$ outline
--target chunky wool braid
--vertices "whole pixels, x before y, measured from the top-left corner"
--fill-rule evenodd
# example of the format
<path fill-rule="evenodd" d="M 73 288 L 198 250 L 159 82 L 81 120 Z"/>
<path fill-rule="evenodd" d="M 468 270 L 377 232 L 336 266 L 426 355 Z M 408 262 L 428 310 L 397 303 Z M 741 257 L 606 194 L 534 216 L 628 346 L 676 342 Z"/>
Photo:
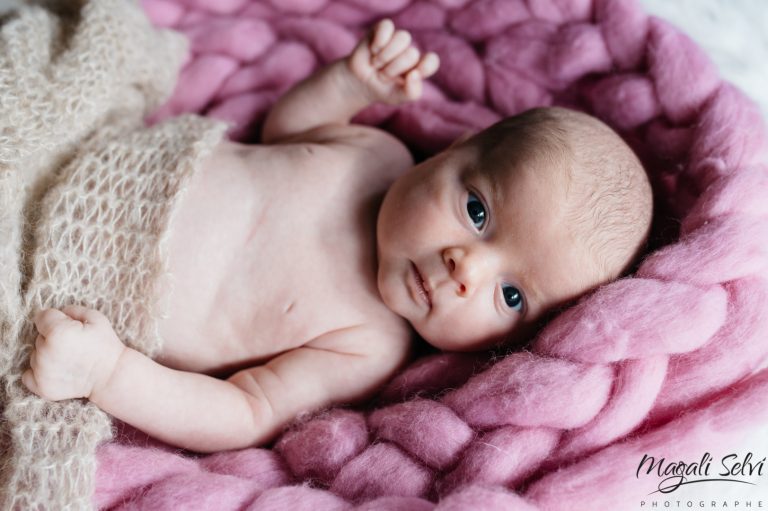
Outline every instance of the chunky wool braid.
<path fill-rule="evenodd" d="M 347 53 L 363 27 L 384 15 L 410 31 L 423 48 L 439 52 L 443 64 L 423 102 L 397 108 L 374 106 L 359 119 L 385 126 L 414 146 L 435 151 L 465 131 L 534 106 L 562 103 L 593 112 L 623 134 L 647 164 L 661 210 L 681 220 L 675 242 L 647 256 L 634 275 L 602 287 L 551 321 L 527 350 L 492 359 L 486 355 L 440 354 L 419 359 L 388 384 L 375 410 L 332 409 L 298 421 L 269 449 L 251 449 L 192 460 L 165 451 L 112 444 L 102 448 L 97 502 L 109 506 L 131 497 L 131 488 L 142 488 L 141 501 L 157 508 L 185 507 L 205 498 L 216 499 L 218 509 L 236 509 L 248 501 L 254 510 L 285 509 L 431 509 L 623 509 L 639 456 L 660 445 L 670 457 L 689 455 L 707 442 L 723 441 L 768 421 L 768 372 L 755 374 L 768 353 L 768 317 L 763 310 L 767 297 L 768 206 L 764 124 L 755 105 L 722 79 L 702 51 L 671 26 L 642 12 L 634 2 L 613 0 L 554 0 L 550 2 L 439 0 L 432 2 L 309 1 L 271 2 L 185 0 L 144 3 L 155 22 L 187 31 L 197 55 L 184 72 L 176 95 L 158 117 L 186 111 L 200 111 L 235 122 L 235 137 L 247 137 L 247 124 L 263 116 L 279 91 L 319 64 Z M 228 52 L 210 34 L 236 28 L 260 34 L 253 45 Z M 206 26 L 204 11 L 236 16 L 228 26 L 223 17 Z M 294 77 L 276 63 L 292 58 Z M 205 74 L 212 85 L 201 89 L 198 77 Z M 134 464 L 122 471 L 118 464 L 129 456 Z M 205 491 L 185 491 L 185 487 L 196 485 Z"/>

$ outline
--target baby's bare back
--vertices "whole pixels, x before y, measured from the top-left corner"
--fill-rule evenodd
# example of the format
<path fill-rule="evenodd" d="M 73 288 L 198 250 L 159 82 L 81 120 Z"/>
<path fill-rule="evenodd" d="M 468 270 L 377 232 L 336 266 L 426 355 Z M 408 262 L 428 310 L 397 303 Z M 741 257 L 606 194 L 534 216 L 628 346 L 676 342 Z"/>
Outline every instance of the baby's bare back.
<path fill-rule="evenodd" d="M 222 374 L 266 361 L 283 352 L 318 341 L 323 334 L 352 326 L 372 325 L 401 332 L 402 342 L 409 342 L 404 322 L 382 304 L 376 285 L 375 224 L 381 198 L 393 179 L 412 163 L 406 149 L 391 137 L 369 128 L 347 126 L 318 129 L 309 138 L 317 142 L 248 146 L 223 141 L 203 163 L 190 182 L 171 223 L 168 245 L 169 279 L 163 287 L 167 316 L 159 325 L 164 344 L 158 360 L 166 365 L 188 371 Z"/>

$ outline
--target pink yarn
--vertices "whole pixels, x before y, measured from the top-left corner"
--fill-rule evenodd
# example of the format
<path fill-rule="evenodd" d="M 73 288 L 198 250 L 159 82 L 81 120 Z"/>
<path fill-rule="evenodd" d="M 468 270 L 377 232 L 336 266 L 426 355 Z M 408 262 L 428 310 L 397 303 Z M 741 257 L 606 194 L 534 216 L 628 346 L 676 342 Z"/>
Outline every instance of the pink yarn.
<path fill-rule="evenodd" d="M 455 458 L 467 445 L 474 435 L 474 431 L 449 408 L 430 400 L 415 399 L 373 412 L 369 418 L 369 423 L 379 438 L 399 444 L 402 448 L 425 462 L 431 467 L 442 469 L 449 467 Z"/>
<path fill-rule="evenodd" d="M 466 480 L 479 479 L 485 484 L 513 487 L 525 480 L 538 466 L 539 460 L 544 459 L 552 454 L 559 441 L 560 431 L 555 429 L 541 428 L 521 428 L 514 426 L 505 426 L 486 432 L 474 440 L 463 453 L 456 467 L 438 482 L 437 492 L 442 495 L 449 495 Z"/>
<path fill-rule="evenodd" d="M 190 37 L 193 51 L 173 98 L 152 119 L 195 111 L 232 122 L 231 137 L 252 141 L 266 112 L 283 91 L 324 63 L 347 53 L 370 23 L 387 15 L 412 32 L 418 45 L 439 52 L 443 64 L 420 102 L 396 107 L 376 105 L 359 114 L 357 121 L 384 126 L 413 147 L 429 153 L 442 149 L 456 137 L 533 106 L 559 104 L 588 110 L 616 128 L 646 162 L 661 209 L 675 214 L 680 230 L 673 242 L 646 256 L 635 274 L 601 288 L 552 319 L 526 351 L 503 354 L 440 353 L 420 357 L 396 376 L 365 409 L 335 408 L 300 418 L 271 446 L 198 457 L 185 456 L 124 427 L 117 441 L 100 447 L 96 505 L 101 508 L 303 510 L 623 510 L 628 499 L 649 494 L 633 476 L 643 453 L 659 452 L 671 459 L 686 459 L 768 421 L 768 370 L 758 371 L 768 355 L 768 284 L 765 279 L 768 262 L 768 165 L 765 154 L 765 126 L 757 108 L 731 85 L 722 81 L 706 56 L 693 42 L 666 22 L 649 17 L 630 0 L 400 0 L 389 2 L 370 0 L 142 0 L 155 24 L 180 29 Z"/>
<path fill-rule="evenodd" d="M 339 471 L 330 487 L 330 491 L 354 502 L 360 502 L 382 496 L 390 495 L 419 497 L 426 494 L 432 482 L 434 472 L 409 456 L 404 451 L 389 443 L 376 443 L 367 448 L 360 454 L 347 462 Z"/>
<path fill-rule="evenodd" d="M 445 395 L 441 401 L 458 412 L 469 424 L 481 429 L 504 425 L 538 426 L 568 429 L 584 425 L 605 406 L 608 400 L 615 373 L 611 366 L 575 363 L 560 359 L 524 353 L 512 353 L 472 379 L 462 387 Z M 571 408 L 562 408 L 562 402 L 577 402 L 580 406 Z"/>
<path fill-rule="evenodd" d="M 679 419 L 648 433 L 606 448 L 578 463 L 562 470 L 551 473 L 534 483 L 525 495 L 544 509 L 556 509 L 566 511 L 581 511 L 585 509 L 626 509 L 629 495 L 639 499 L 651 491 L 639 488 L 638 480 L 625 474 L 634 474 L 639 460 L 647 453 L 661 453 L 671 460 L 691 459 L 691 453 L 702 454 L 740 434 L 752 424 L 768 422 L 768 371 L 763 371 L 750 379 L 735 386 L 714 402 L 703 408 L 694 410 Z M 566 486 L 568 498 L 564 498 L 563 490 Z"/>
<path fill-rule="evenodd" d="M 638 75 L 626 74 L 609 76 L 597 82 L 593 88 L 588 91 L 588 99 L 595 115 L 601 117 L 617 129 L 624 131 L 634 129 L 658 116 L 661 112 L 655 94 L 654 83 L 643 75 Z"/>
<path fill-rule="evenodd" d="M 276 444 L 275 450 L 281 453 L 293 473 L 303 479 L 314 478 L 325 484 L 330 484 L 338 471 L 347 461 L 363 451 L 368 444 L 368 432 L 365 420 L 361 415 L 342 409 L 334 409 L 328 413 L 316 417 L 302 428 L 286 432 Z"/>
<path fill-rule="evenodd" d="M 234 18 L 222 18 L 208 24 L 191 26 L 186 32 L 191 42 L 191 50 L 196 53 L 225 53 L 241 62 L 249 62 L 262 55 L 274 42 L 276 37 L 268 23 L 257 19 L 232 17 Z"/>

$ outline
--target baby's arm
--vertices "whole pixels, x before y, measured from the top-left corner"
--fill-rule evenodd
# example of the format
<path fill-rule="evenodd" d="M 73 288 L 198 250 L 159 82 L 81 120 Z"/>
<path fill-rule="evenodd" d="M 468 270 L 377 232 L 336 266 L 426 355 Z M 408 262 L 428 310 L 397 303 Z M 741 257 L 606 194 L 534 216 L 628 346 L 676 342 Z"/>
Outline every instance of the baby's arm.
<path fill-rule="evenodd" d="M 170 369 L 123 345 L 114 332 L 107 318 L 97 311 L 71 305 L 61 310 L 47 309 L 37 314 L 34 320 L 40 333 L 30 359 L 31 369 L 23 373 L 23 383 L 34 393 L 51 400 L 86 397 L 108 413 L 167 443 L 201 452 L 209 452 L 260 445 L 269 441 L 302 410 L 315 410 L 335 403 L 348 402 L 367 397 L 389 378 L 395 368 L 396 351 L 361 354 L 349 348 L 354 340 L 358 346 L 393 346 L 392 342 L 369 342 L 362 345 L 359 340 L 366 332 L 356 328 L 331 333 L 322 348 L 303 347 L 287 352 L 264 365 L 238 372 L 226 381 L 204 375 Z"/>
<path fill-rule="evenodd" d="M 423 79 L 435 73 L 439 65 L 439 60 L 436 54 L 430 52 L 422 56 L 418 50 L 412 46 L 410 33 L 396 29 L 390 20 L 383 20 L 376 25 L 368 36 L 361 41 L 350 55 L 323 68 L 298 84 L 281 98 L 271 110 L 265 122 L 262 134 L 262 143 L 272 143 L 326 124 L 339 123 L 346 124 L 358 112 L 372 103 L 378 101 L 395 104 L 420 98 Z"/>

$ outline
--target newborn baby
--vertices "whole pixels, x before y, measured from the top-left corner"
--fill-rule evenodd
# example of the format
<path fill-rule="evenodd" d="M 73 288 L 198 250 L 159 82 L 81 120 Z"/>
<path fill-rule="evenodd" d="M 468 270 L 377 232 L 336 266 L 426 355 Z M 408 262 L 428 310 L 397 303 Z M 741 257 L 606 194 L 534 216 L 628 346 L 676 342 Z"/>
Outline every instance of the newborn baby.
<path fill-rule="evenodd" d="M 421 97 L 422 80 L 438 70 L 438 57 L 413 48 L 409 34 L 382 20 L 348 57 L 329 65 L 292 89 L 275 105 L 265 122 L 262 145 L 246 146 L 224 141 L 200 164 L 173 216 L 168 243 L 170 282 L 164 297 L 168 313 L 159 326 L 164 345 L 156 361 L 124 345 L 101 312 L 78 306 L 40 310 L 33 319 L 39 333 L 23 382 L 32 392 L 51 400 L 86 398 L 114 416 L 165 442 L 203 453 L 269 443 L 298 413 L 368 399 L 409 360 L 413 329 L 435 347 L 459 352 L 526 340 L 546 313 L 623 274 L 641 249 L 650 224 L 651 196 L 646 176 L 636 157 L 615 133 L 593 117 L 560 108 L 537 109 L 500 122 L 416 166 L 404 145 L 382 130 L 350 124 L 351 117 L 375 100 L 394 104 Z"/>

